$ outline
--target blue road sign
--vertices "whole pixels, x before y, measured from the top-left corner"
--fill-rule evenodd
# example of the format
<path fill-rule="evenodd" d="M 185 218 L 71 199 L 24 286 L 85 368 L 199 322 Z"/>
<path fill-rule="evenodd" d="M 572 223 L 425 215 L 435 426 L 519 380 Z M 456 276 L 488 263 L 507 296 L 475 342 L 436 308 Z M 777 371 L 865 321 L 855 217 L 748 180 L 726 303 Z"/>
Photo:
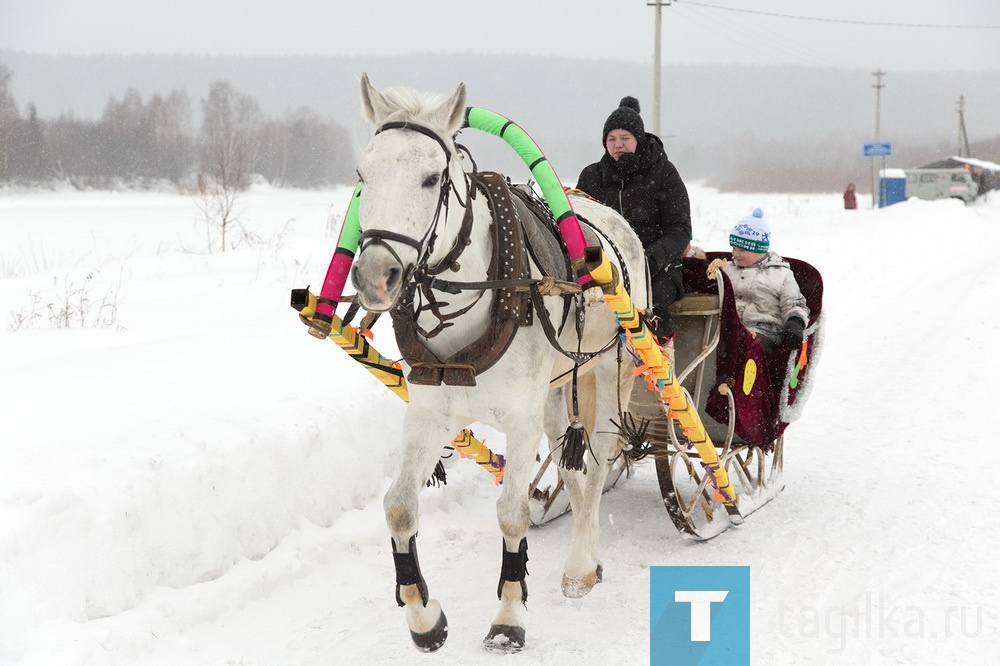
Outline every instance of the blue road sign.
<path fill-rule="evenodd" d="M 864 143 L 864 156 L 886 156 L 891 155 L 891 143 Z"/>

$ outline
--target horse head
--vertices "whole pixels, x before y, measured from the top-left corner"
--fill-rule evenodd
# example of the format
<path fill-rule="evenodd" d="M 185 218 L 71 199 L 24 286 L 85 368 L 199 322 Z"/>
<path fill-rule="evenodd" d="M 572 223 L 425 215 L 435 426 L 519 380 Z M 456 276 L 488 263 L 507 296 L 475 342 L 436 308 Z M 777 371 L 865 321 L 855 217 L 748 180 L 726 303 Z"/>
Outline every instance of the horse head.
<path fill-rule="evenodd" d="M 373 87 L 366 74 L 361 77 L 361 106 L 373 134 L 357 170 L 364 187 L 358 214 L 362 231 L 357 255 L 351 273 L 352 282 L 362 306 L 371 312 L 382 312 L 392 307 L 415 272 L 433 272 L 436 263 L 448 253 L 446 229 L 457 227 L 466 213 L 469 186 L 453 139 L 465 121 L 466 87 L 461 83 L 451 97 L 432 96 L 401 88 L 391 88 L 381 91 Z"/>

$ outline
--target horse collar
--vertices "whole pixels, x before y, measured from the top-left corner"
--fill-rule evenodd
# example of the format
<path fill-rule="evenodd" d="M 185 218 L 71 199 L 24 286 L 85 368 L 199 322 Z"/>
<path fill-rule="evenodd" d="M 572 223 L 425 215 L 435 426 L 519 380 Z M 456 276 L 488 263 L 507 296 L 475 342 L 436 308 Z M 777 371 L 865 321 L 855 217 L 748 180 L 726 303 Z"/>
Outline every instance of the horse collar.
<path fill-rule="evenodd" d="M 408 292 L 391 314 L 399 351 L 411 367 L 407 380 L 414 384 L 476 386 L 476 375 L 493 366 L 507 350 L 520 326 L 531 324 L 533 318 L 528 292 L 511 287 L 496 289 L 487 327 L 478 339 L 442 361 L 421 340 L 413 298 L 417 285 L 411 282 Z M 487 281 L 503 281 L 530 278 L 530 263 L 521 225 L 511 193 L 503 176 L 484 172 L 473 184 L 473 188 L 482 186 L 487 197 L 494 222 L 491 226 L 493 245 L 493 254 L 488 270 Z M 442 322 L 432 335 L 450 324 L 439 313 L 440 307 L 448 304 L 434 301 L 429 288 L 423 287 L 431 304 L 427 309 L 437 313 Z M 464 313 L 467 308 L 447 316 L 454 318 Z"/>

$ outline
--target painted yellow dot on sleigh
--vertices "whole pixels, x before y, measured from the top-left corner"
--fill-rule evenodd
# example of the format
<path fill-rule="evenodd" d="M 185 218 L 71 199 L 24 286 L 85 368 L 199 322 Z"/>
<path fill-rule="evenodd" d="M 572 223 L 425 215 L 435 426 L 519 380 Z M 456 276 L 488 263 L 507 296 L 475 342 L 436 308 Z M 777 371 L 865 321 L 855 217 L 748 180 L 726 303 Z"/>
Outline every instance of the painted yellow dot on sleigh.
<path fill-rule="evenodd" d="M 742 390 L 745 395 L 749 395 L 754 385 L 757 375 L 757 365 L 754 359 L 748 359 L 745 365 L 743 376 Z"/>

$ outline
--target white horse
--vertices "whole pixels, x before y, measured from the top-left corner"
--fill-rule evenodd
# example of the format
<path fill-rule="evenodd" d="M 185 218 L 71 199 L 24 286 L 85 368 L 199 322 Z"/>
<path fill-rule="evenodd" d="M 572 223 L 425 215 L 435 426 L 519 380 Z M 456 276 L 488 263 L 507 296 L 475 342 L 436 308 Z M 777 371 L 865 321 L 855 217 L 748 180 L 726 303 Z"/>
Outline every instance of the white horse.
<path fill-rule="evenodd" d="M 497 317 L 492 305 L 502 290 L 486 283 L 493 257 L 504 252 L 493 248 L 491 210 L 486 192 L 476 192 L 453 137 L 463 128 L 467 94 L 463 83 L 448 99 L 398 88 L 375 90 L 365 74 L 361 80 L 361 108 L 373 132 L 357 172 L 364 185 L 359 211 L 362 236 L 350 277 L 364 309 L 411 318 L 415 338 L 437 359 L 447 359 L 460 350 L 475 346 Z M 430 598 L 417 561 L 418 496 L 434 469 L 444 446 L 463 428 L 478 420 L 506 433 L 506 469 L 496 511 L 504 546 L 499 587 L 500 608 L 484 641 L 487 648 L 514 652 L 525 645 L 521 606 L 527 597 L 526 574 L 529 487 L 543 430 L 553 448 L 570 425 L 567 392 L 574 362 L 554 347 L 541 324 L 547 316 L 557 329 L 561 325 L 565 296 L 537 296 L 548 312 L 534 308 L 532 325 L 522 325 L 488 369 L 474 373 L 473 385 L 424 385 L 411 383 L 404 423 L 402 467 L 383 500 L 396 564 L 398 604 L 405 605 L 407 622 L 417 648 L 427 652 L 440 648 L 447 635 L 447 622 L 438 602 Z M 559 469 L 571 500 L 573 521 L 571 549 L 564 566 L 562 590 L 569 597 L 585 596 L 601 578 L 602 567 L 597 554 L 600 497 L 611 462 L 623 447 L 608 420 L 618 419 L 618 401 L 627 406 L 633 381 L 630 366 L 619 363 L 614 348 L 619 329 L 610 307 L 581 307 L 582 338 L 578 338 L 572 307 L 569 322 L 557 336 L 562 349 L 587 352 L 610 348 L 579 367 L 580 405 L 594 408 L 581 417 L 591 430 L 586 472 Z M 583 197 L 572 197 L 575 212 L 601 233 L 606 253 L 622 275 L 630 275 L 633 302 L 647 303 L 644 256 L 641 244 L 624 219 L 611 210 Z M 447 375 L 449 367 L 469 378 L 465 364 L 415 364 Z M 529 260 L 530 280 L 544 277 L 534 260 Z M 429 292 L 439 300 L 429 306 L 419 296 Z M 413 298 L 414 280 L 424 285 Z M 465 288 L 440 291 L 451 283 Z"/>

